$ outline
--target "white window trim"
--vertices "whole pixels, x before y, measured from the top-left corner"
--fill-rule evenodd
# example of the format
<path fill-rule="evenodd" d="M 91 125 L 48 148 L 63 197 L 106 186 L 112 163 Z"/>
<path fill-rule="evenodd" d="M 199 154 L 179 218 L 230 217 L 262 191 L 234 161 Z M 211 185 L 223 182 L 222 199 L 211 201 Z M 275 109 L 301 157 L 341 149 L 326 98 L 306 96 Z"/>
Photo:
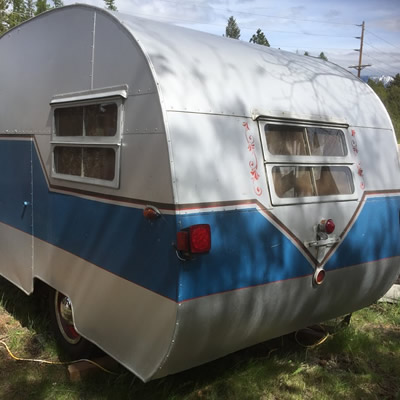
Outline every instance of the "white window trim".
<path fill-rule="evenodd" d="M 276 206 L 283 205 L 306 204 L 313 203 L 347 201 L 354 201 L 359 199 L 361 195 L 361 190 L 358 183 L 359 182 L 356 164 L 351 153 L 346 132 L 348 129 L 348 125 L 339 125 L 315 122 L 308 123 L 303 121 L 289 120 L 285 120 L 279 121 L 275 120 L 271 121 L 266 118 L 258 121 L 263 151 L 265 168 L 272 205 Z M 286 167 L 298 167 L 344 166 L 350 169 L 352 176 L 354 191 L 352 194 L 346 194 L 319 196 L 314 196 L 286 198 L 279 197 L 276 193 L 272 175 L 272 167 Z M 274 155 L 269 152 L 264 128 L 265 125 L 283 125 L 301 127 L 316 127 L 338 129 L 342 131 L 346 148 L 346 155 L 342 156 L 316 156 L 312 155 L 306 156 L 296 156 Z"/>
<path fill-rule="evenodd" d="M 119 188 L 120 180 L 121 147 L 123 127 L 124 120 L 123 93 L 118 93 L 114 90 L 106 90 L 104 91 L 96 91 L 96 93 L 86 92 L 80 92 L 76 94 L 62 95 L 53 97 L 51 104 L 52 118 L 51 162 L 51 178 L 58 179 L 74 182 L 94 185 L 115 188 Z M 57 136 L 55 124 L 55 111 L 56 109 L 98 104 L 105 103 L 103 102 L 117 103 L 117 128 L 114 136 Z M 69 147 L 93 147 L 112 148 L 115 152 L 115 172 L 113 181 L 58 173 L 55 171 L 54 149 L 56 146 Z"/>

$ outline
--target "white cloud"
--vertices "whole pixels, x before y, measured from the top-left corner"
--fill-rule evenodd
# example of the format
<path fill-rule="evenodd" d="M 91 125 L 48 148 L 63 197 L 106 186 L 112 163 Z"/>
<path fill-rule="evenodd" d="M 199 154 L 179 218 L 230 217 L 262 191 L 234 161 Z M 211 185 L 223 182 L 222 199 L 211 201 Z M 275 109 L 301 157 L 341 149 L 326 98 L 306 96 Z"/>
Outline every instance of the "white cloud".
<path fill-rule="evenodd" d="M 399 16 L 394 18 L 389 18 L 377 20 L 372 22 L 371 25 L 373 27 L 383 28 L 388 31 L 400 33 L 400 20 Z"/>
<path fill-rule="evenodd" d="M 359 47 L 360 41 L 353 37 L 361 35 L 361 28 L 354 25 L 366 20 L 366 36 L 364 61 L 373 65 L 369 70 L 376 74 L 389 72 L 393 74 L 400 72 L 400 8 L 397 0 L 336 0 L 335 3 L 312 0 L 300 3 L 296 0 L 282 0 L 278 2 L 267 2 L 263 0 L 115 0 L 119 11 L 126 13 L 181 25 L 219 35 L 224 33 L 228 17 L 234 15 L 241 30 L 241 39 L 247 41 L 259 27 L 264 31 L 272 47 L 276 47 L 295 52 L 297 48 L 302 55 L 306 50 L 317 57 L 322 50 L 330 60 L 346 68 L 358 63 L 358 54 L 352 50 Z M 89 4 L 104 7 L 103 0 L 84 0 Z M 76 0 L 64 0 L 66 4 L 71 4 Z M 340 23 L 350 23 L 347 25 L 340 25 Z M 322 21 L 317 23 L 311 21 Z"/>

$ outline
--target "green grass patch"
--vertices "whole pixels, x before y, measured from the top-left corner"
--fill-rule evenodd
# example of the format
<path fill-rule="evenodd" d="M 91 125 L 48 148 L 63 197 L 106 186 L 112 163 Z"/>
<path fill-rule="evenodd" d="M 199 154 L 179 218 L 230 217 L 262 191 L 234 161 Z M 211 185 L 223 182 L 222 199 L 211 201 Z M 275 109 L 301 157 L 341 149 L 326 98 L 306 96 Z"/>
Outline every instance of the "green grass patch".
<path fill-rule="evenodd" d="M 26 399 L 35 400 L 52 399 L 73 400 L 138 399 L 142 400 L 167 399 L 173 400 L 224 399 L 235 400 L 274 399 L 377 399 L 400 400 L 400 305 L 379 303 L 354 313 L 350 325 L 329 336 L 327 340 L 317 347 L 304 348 L 295 341 L 293 334 L 260 344 L 188 371 L 144 384 L 121 366 L 118 375 L 114 376 L 99 372 L 78 383 L 69 382 L 66 366 L 46 365 L 12 360 L 0 345 L 0 400 Z M 57 361 L 59 357 L 56 347 L 48 331 L 47 316 L 42 312 L 43 300 L 40 296 L 30 298 L 0 278 L 0 338 L 6 342 L 14 353 L 21 357 L 37 358 Z M 328 323 L 328 328 L 339 321 Z"/>

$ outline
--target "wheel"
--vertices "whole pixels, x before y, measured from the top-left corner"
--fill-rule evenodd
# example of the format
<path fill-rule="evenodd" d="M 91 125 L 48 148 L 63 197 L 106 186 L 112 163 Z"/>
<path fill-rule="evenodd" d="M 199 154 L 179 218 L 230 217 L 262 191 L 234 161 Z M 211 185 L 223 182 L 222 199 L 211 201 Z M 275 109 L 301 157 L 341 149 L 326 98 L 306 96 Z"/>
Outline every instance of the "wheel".
<path fill-rule="evenodd" d="M 76 331 L 73 319 L 72 304 L 70 299 L 65 295 L 55 290 L 51 290 L 50 296 L 49 296 L 51 320 L 56 341 L 62 350 L 70 357 L 75 359 L 88 357 L 94 352 L 95 346 L 83 337 Z"/>

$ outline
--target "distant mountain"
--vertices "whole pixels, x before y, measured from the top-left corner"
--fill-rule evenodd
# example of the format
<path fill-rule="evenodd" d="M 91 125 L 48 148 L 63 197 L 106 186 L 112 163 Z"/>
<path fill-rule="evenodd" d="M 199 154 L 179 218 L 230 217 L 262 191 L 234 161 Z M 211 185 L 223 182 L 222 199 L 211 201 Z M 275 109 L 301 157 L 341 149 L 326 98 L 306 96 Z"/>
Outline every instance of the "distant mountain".
<path fill-rule="evenodd" d="M 370 79 L 377 83 L 381 81 L 386 88 L 394 79 L 392 76 L 384 75 L 381 76 L 361 76 L 361 78 L 364 82 L 368 82 L 369 78 Z"/>

